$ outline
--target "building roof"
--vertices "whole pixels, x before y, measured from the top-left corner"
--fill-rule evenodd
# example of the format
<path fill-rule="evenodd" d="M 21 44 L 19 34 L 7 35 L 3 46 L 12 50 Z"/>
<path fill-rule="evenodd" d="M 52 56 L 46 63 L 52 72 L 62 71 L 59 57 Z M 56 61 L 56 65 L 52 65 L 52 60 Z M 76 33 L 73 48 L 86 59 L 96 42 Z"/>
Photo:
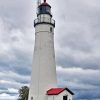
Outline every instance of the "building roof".
<path fill-rule="evenodd" d="M 47 91 L 47 95 L 57 95 L 64 91 L 65 90 L 67 90 L 70 94 L 74 95 L 74 93 L 70 90 L 67 88 L 52 88 Z"/>
<path fill-rule="evenodd" d="M 40 6 L 49 6 L 51 9 L 51 6 L 47 3 L 45 2 L 39 5 Z"/>

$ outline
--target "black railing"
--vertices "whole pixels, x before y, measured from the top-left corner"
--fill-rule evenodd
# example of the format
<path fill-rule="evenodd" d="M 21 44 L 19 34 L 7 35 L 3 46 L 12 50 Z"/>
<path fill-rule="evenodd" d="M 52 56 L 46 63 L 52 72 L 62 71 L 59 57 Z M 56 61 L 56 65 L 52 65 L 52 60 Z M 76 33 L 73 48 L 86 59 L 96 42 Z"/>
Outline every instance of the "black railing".
<path fill-rule="evenodd" d="M 49 24 L 50 24 L 54 26 L 55 28 L 55 20 L 51 19 L 52 18 L 40 17 L 42 18 L 38 18 L 34 20 L 34 27 L 39 24 L 44 24 L 42 23 Z"/>

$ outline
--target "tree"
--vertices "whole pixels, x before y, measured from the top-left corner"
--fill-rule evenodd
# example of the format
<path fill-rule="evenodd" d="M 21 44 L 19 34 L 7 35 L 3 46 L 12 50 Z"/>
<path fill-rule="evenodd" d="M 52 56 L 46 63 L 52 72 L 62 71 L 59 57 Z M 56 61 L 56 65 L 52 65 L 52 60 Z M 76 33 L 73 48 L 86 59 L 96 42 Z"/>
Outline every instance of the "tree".
<path fill-rule="evenodd" d="M 19 91 L 19 96 L 18 100 L 28 100 L 29 88 L 26 86 L 24 86 L 20 88 Z"/>

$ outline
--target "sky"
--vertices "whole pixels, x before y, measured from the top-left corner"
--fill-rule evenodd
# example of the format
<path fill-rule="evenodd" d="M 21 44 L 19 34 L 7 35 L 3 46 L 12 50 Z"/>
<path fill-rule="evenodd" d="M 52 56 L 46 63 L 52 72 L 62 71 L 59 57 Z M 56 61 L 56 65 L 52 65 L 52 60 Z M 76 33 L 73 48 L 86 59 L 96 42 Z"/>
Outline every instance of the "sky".
<path fill-rule="evenodd" d="M 57 83 L 59 87 L 67 87 L 72 90 L 75 94 L 74 96 L 74 100 L 100 100 L 100 0 L 48 0 L 48 2 L 52 7 L 52 11 L 53 17 L 56 21 L 55 34 L 55 48 L 57 77 L 58 83 Z M 22 86 L 29 86 L 31 74 L 32 62 L 33 53 L 34 45 L 34 29 L 33 22 L 36 17 L 36 0 L 0 0 L 0 100 L 17 100 L 18 96 L 18 89 Z"/>

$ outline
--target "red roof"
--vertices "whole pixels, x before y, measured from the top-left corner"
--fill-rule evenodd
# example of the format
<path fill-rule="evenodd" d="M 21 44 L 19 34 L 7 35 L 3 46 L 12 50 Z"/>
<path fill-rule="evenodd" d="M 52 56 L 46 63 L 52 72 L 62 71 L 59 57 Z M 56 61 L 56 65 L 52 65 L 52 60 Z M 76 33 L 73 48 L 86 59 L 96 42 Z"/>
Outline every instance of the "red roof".
<path fill-rule="evenodd" d="M 46 94 L 51 95 L 55 95 L 60 93 L 65 89 L 63 88 L 52 88 L 46 92 L 48 93 Z"/>
<path fill-rule="evenodd" d="M 47 91 L 47 95 L 57 95 L 64 91 L 65 90 L 66 90 L 72 94 L 73 95 L 75 94 L 67 88 L 52 88 Z"/>

